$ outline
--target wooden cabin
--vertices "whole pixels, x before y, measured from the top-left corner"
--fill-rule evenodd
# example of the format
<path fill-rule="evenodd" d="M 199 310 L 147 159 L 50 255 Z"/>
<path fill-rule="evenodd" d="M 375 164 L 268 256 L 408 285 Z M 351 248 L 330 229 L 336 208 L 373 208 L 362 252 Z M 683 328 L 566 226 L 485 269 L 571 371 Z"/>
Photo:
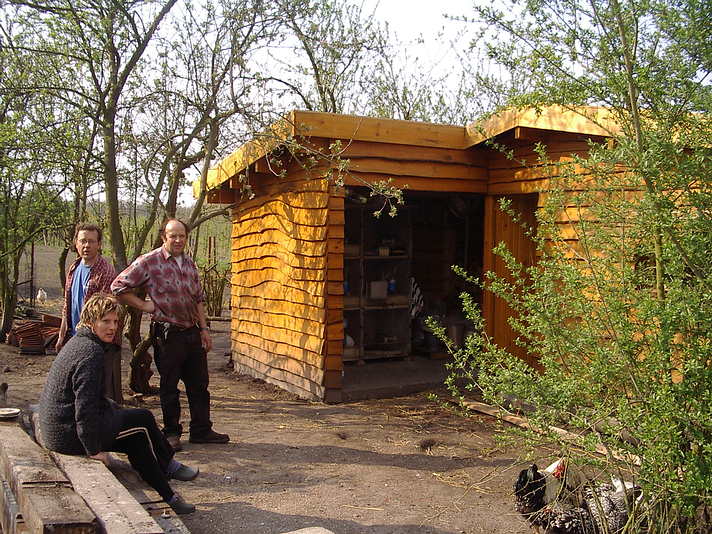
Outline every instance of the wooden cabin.
<path fill-rule="evenodd" d="M 342 401 L 344 366 L 440 355 L 444 351 L 421 321 L 423 315 L 437 315 L 457 341 L 467 332 L 458 297 L 463 285 L 450 267 L 457 264 L 478 275 L 489 270 L 505 274 L 504 264 L 492 253 L 493 246 L 503 240 L 525 264 L 535 261 L 535 248 L 518 225 L 496 207 L 503 195 L 532 223 L 542 193 L 557 171 L 554 165 L 540 165 L 534 146 L 543 142 L 552 162 L 568 159 L 572 153 L 587 154 L 589 139 L 600 141 L 611 133 L 603 127 L 606 110 L 587 108 L 586 115 L 558 109 L 505 113 L 466 127 L 313 112 L 294 111 L 267 135 L 247 143 L 210 170 L 207 184 L 209 202 L 232 204 L 232 275 L 231 283 L 232 351 L 236 370 L 277 385 L 304 398 L 332 402 Z M 500 345 L 508 347 L 534 365 L 532 358 L 516 347 L 507 319 L 512 311 L 489 293 L 480 300 L 488 334 Z M 372 214 L 384 205 L 380 197 L 372 197 L 366 184 L 386 180 L 403 189 L 405 202 L 394 217 Z M 511 151 L 511 159 L 488 140 Z"/>

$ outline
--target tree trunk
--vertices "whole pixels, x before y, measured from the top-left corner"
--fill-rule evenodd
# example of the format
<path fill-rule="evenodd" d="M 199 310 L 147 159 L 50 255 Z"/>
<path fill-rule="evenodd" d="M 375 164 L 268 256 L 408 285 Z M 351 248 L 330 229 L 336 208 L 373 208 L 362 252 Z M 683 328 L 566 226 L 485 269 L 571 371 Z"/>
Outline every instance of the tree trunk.
<path fill-rule="evenodd" d="M 125 243 L 121 225 L 119 205 L 119 191 L 118 176 L 116 162 L 116 144 L 113 115 L 105 118 L 109 121 L 103 129 L 104 159 L 104 174 L 106 201 L 109 214 L 109 231 L 111 242 L 113 256 L 117 271 L 119 272 L 126 268 L 127 262 Z"/>
<path fill-rule="evenodd" d="M 66 259 L 68 255 L 70 249 L 66 246 L 65 246 L 62 251 L 58 260 L 59 274 L 59 282 L 60 282 L 59 286 L 63 292 L 64 288 L 66 279 Z"/>
<path fill-rule="evenodd" d="M 5 343 L 7 338 L 7 335 L 12 328 L 17 301 L 17 295 L 13 284 L 9 284 L 3 287 L 4 291 L 2 296 L 3 308 L 2 322 L 0 324 L 0 342 Z"/>
<path fill-rule="evenodd" d="M 141 331 L 141 321 L 143 312 L 135 308 L 128 308 L 129 323 L 126 334 L 132 353 L 132 357 L 130 363 L 130 371 L 129 386 L 132 391 L 148 395 L 157 393 L 157 389 L 151 386 L 149 382 L 152 375 L 151 365 L 153 358 L 149 350 L 151 346 L 150 332 L 146 338 L 142 338 Z M 140 299 L 145 297 L 145 291 L 141 290 L 135 290 Z"/>

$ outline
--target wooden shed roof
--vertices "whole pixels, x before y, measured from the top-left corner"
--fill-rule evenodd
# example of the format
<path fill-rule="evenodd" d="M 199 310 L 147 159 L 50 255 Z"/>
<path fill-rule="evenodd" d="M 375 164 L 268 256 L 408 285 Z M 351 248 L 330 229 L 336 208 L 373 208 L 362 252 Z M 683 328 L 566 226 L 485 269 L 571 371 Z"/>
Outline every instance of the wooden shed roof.
<path fill-rule="evenodd" d="M 526 128 L 582 134 L 587 135 L 608 137 L 619 133 L 619 128 L 613 120 L 609 109 L 601 107 L 582 107 L 575 109 L 567 109 L 557 106 L 552 106 L 547 108 L 537 109 L 517 109 L 507 110 L 488 117 L 484 120 L 473 122 L 467 125 L 468 146 L 474 146 L 515 128 Z"/>
<path fill-rule="evenodd" d="M 288 116 L 274 124 L 269 130 L 244 144 L 208 171 L 207 190 L 215 189 L 231 178 L 240 174 L 252 164 L 276 148 L 286 140 L 298 136 L 388 143 L 426 147 L 432 147 L 464 150 L 516 128 L 526 128 L 574 133 L 599 136 L 610 136 L 616 133 L 607 108 L 586 107 L 571 111 L 556 106 L 540 109 L 508 110 L 491 116 L 481 121 L 476 121 L 464 127 L 458 126 L 320 112 L 293 110 Z M 200 180 L 196 180 L 192 186 L 196 197 L 200 190 Z"/>

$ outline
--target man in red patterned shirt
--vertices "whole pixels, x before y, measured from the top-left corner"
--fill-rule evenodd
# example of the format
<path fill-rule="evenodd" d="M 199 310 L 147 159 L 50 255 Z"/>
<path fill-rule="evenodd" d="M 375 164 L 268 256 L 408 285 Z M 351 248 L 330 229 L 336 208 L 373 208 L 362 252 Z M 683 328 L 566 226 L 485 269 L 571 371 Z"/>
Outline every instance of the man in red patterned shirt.
<path fill-rule="evenodd" d="M 80 223 L 76 225 L 73 243 L 79 256 L 68 269 L 64 290 L 64 303 L 62 313 L 62 320 L 56 346 L 57 353 L 74 334 L 83 304 L 94 294 L 100 292 L 110 292 L 110 286 L 116 275 L 113 265 L 101 255 L 102 230 L 94 224 Z M 118 403 L 123 403 L 121 384 L 121 348 L 123 324 L 119 323 L 113 342 L 107 349 L 104 356 L 105 365 L 104 376 L 105 395 Z"/>
<path fill-rule="evenodd" d="M 207 352 L 211 350 L 212 344 L 204 307 L 204 297 L 195 263 L 184 252 L 187 243 L 188 225 L 177 219 L 168 219 L 161 231 L 163 246 L 139 257 L 128 267 L 118 275 L 111 286 L 111 290 L 123 304 L 130 305 L 152 316 L 151 331 L 153 339 L 154 357 L 160 376 L 160 395 L 163 417 L 164 433 L 175 450 L 181 450 L 180 438 L 182 431 L 178 384 L 181 379 L 185 386 L 191 415 L 189 442 L 194 443 L 228 443 L 229 435 L 214 432 L 210 418 L 210 395 L 208 390 L 209 380 L 207 364 Z M 140 299 L 132 290 L 140 287 L 145 288 L 151 300 Z"/>

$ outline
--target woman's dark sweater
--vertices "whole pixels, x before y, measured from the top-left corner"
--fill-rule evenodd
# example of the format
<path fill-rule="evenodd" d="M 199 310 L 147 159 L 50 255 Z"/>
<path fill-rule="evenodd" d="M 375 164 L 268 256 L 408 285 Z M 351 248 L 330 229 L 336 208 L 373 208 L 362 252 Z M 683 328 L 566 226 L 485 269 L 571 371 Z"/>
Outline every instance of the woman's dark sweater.
<path fill-rule="evenodd" d="M 52 364 L 41 396 L 39 410 L 39 420 L 43 445 L 49 449 L 66 454 L 80 454 L 93 455 L 105 449 L 103 446 L 111 444 L 118 433 L 118 422 L 115 416 L 115 407 L 104 395 L 103 377 L 105 344 L 87 328 L 80 328 L 77 332 L 61 350 Z"/>

